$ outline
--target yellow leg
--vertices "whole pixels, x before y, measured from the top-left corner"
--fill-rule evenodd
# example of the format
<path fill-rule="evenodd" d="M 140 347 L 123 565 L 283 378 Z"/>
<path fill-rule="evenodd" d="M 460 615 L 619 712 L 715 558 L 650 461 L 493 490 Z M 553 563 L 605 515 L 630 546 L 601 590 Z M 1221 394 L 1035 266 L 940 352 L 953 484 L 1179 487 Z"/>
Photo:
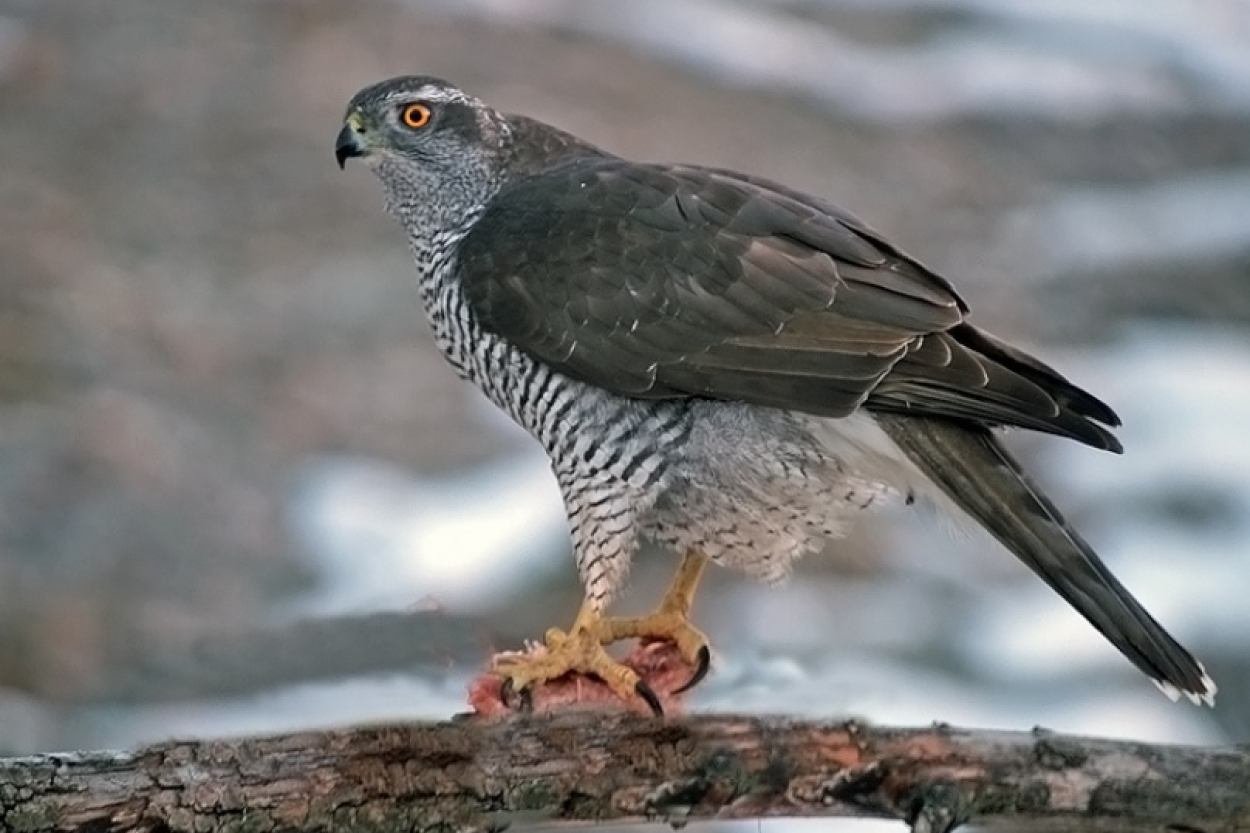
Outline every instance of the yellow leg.
<path fill-rule="evenodd" d="M 525 701 L 531 687 L 573 673 L 592 675 L 602 680 L 619 697 L 626 700 L 636 696 L 641 697 L 656 715 L 663 713 L 658 698 L 633 670 L 613 659 L 602 647 L 612 640 L 604 640 L 606 620 L 587 602 L 583 603 L 572 626 L 567 632 L 557 628 L 550 628 L 543 639 L 547 650 L 542 654 L 503 658 L 496 661 L 493 672 L 504 678 L 504 698 L 508 700 L 509 692 L 521 692 Z"/>
<path fill-rule="evenodd" d="M 692 663 L 696 669 L 690 680 L 678 689 L 676 693 L 685 691 L 697 684 L 707 673 L 710 663 L 710 651 L 708 638 L 690 623 L 689 617 L 697 587 L 707 563 L 707 558 L 692 551 L 684 557 L 674 578 L 656 610 L 645 616 L 633 618 L 614 618 L 601 620 L 601 636 L 605 644 L 629 638 L 653 639 L 670 641 L 676 646 L 686 660 Z"/>
<path fill-rule="evenodd" d="M 573 673 L 589 674 L 600 678 L 621 698 L 641 697 L 656 714 L 662 713 L 657 696 L 635 671 L 616 661 L 605 651 L 604 646 L 620 640 L 635 638 L 671 641 L 696 669 L 690 680 L 673 693 L 685 691 L 697 683 L 706 675 L 710 662 L 708 639 L 688 621 L 693 598 L 707 561 L 702 555 L 691 553 L 684 557 L 676 575 L 657 609 L 649 615 L 633 618 L 605 618 L 587 602 L 583 603 L 571 628 L 566 632 L 557 628 L 548 629 L 544 639 L 546 651 L 538 655 L 512 656 L 497 660 L 493 671 L 504 679 L 505 700 L 510 692 L 526 692 L 533 686 Z"/>

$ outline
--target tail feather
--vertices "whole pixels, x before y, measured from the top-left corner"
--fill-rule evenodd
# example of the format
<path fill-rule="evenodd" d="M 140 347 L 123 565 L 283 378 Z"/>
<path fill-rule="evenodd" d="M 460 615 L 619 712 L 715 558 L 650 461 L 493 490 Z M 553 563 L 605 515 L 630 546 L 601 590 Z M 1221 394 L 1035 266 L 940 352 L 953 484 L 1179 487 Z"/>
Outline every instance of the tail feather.
<path fill-rule="evenodd" d="M 1062 515 L 986 429 L 943 420 L 881 414 L 877 420 L 896 445 L 961 508 L 969 513 L 1080 613 L 1127 658 L 1174 700 L 1184 693 L 1192 702 L 1212 705 L 1217 688 L 1200 663 L 1179 645 L 1115 578 L 1092 549 L 1065 521 Z"/>

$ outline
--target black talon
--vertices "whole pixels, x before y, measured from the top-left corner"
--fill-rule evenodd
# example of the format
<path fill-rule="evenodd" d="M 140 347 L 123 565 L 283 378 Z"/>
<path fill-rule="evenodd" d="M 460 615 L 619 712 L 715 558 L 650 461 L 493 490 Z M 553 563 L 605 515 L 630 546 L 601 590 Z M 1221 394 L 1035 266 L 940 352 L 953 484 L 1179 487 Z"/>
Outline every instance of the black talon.
<path fill-rule="evenodd" d="M 500 698 L 505 707 L 513 708 L 511 701 L 514 695 L 517 697 L 516 711 L 523 713 L 531 713 L 533 708 L 531 688 L 527 686 L 518 691 L 515 690 L 513 678 L 506 677 L 500 687 Z"/>
<path fill-rule="evenodd" d="M 680 694 L 685 692 L 692 688 L 704 679 L 710 668 L 710 651 L 707 645 L 702 645 L 699 650 L 696 658 L 697 666 L 691 678 L 684 684 L 675 690 L 672 694 Z"/>
<path fill-rule="evenodd" d="M 654 691 L 645 681 L 639 680 L 635 686 L 635 691 L 639 697 L 645 701 L 655 717 L 660 718 L 664 717 L 664 712 L 658 697 Z"/>

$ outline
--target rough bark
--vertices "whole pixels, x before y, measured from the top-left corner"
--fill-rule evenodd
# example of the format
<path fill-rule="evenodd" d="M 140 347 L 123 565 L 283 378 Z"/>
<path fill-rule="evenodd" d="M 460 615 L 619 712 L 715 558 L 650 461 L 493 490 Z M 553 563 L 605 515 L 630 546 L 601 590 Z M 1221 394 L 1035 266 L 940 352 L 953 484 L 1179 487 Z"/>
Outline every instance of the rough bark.
<path fill-rule="evenodd" d="M 385 726 L 247 739 L 162 743 L 130 753 L 74 753 L 0 760 L 0 829 L 7 831 L 221 831 L 493 831 L 543 823 L 669 821 L 854 816 L 900 819 L 927 833 L 966 823 L 1019 829 L 1142 830 L 1218 833 L 1250 830 L 1250 749 L 1168 746 L 1057 735 L 968 730 L 940 726 L 918 729 L 876 728 L 853 722 L 810 722 L 786 718 L 707 715 L 660 721 L 629 714 L 574 711 L 541 717 Z"/>

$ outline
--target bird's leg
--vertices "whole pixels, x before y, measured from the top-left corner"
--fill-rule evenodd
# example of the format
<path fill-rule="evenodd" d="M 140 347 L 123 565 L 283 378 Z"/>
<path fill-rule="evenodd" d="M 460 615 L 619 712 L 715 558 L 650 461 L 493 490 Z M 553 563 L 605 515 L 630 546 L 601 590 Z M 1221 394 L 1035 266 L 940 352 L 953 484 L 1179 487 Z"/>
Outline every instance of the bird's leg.
<path fill-rule="evenodd" d="M 684 692 L 702 680 L 710 667 L 710 652 L 708 638 L 690 623 L 689 616 L 698 584 L 708 561 L 703 555 L 692 551 L 685 555 L 673 580 L 656 610 L 645 616 L 633 618 L 606 618 L 599 621 L 600 640 L 605 644 L 631 638 L 665 640 L 673 643 L 685 659 L 694 666 L 695 670 L 690 679 L 673 693 Z"/>
<path fill-rule="evenodd" d="M 693 552 L 685 556 L 673 580 L 656 610 L 643 617 L 609 618 L 603 616 L 598 605 L 585 600 L 568 632 L 557 628 L 548 629 L 544 638 L 545 651 L 537 654 L 502 657 L 495 661 L 493 673 L 503 678 L 502 697 L 506 702 L 514 692 L 520 696 L 523 704 L 528 703 L 533 688 L 571 673 L 591 675 L 599 678 L 619 697 L 627 701 L 635 696 L 643 699 L 655 714 L 662 714 L 659 698 L 637 672 L 614 659 L 603 649 L 606 644 L 633 638 L 670 641 L 695 670 L 687 682 L 672 693 L 684 692 L 699 682 L 707 673 L 710 663 L 710 651 L 707 637 L 690 623 L 689 618 L 695 592 L 708 560 L 704 556 Z"/>
<path fill-rule="evenodd" d="M 544 636 L 545 652 L 497 659 L 492 672 L 504 679 L 501 693 L 505 703 L 514 692 L 519 694 L 523 704 L 527 704 L 533 687 L 572 673 L 592 675 L 599 678 L 619 697 L 627 701 L 636 696 L 644 700 L 653 713 L 662 716 L 662 707 L 653 690 L 631 669 L 611 657 L 602 646 L 614 640 L 606 637 L 607 621 L 596 606 L 588 600 L 583 603 L 573 624 L 567 632 L 557 628 L 550 628 Z"/>

